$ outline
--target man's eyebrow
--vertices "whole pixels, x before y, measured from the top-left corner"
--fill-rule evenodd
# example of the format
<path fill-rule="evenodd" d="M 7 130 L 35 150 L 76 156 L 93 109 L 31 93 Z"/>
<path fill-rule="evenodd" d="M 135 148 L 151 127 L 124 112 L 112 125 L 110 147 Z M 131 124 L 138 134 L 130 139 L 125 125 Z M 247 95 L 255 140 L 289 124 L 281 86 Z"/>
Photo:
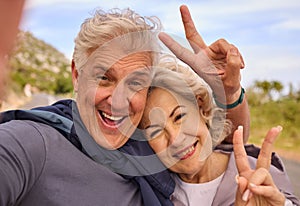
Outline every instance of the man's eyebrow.
<path fill-rule="evenodd" d="M 138 70 L 131 73 L 130 76 L 148 76 L 152 73 L 150 71 L 143 69 L 142 70 Z"/>
<path fill-rule="evenodd" d="M 102 65 L 97 65 L 93 67 L 94 72 L 96 70 L 102 70 L 103 72 L 107 72 L 109 69 Z"/>
<path fill-rule="evenodd" d="M 111 70 L 105 66 L 101 65 L 97 65 L 95 66 L 94 66 L 92 70 L 93 74 L 97 74 L 98 72 L 102 74 L 107 74 L 108 76 L 111 72 Z"/>

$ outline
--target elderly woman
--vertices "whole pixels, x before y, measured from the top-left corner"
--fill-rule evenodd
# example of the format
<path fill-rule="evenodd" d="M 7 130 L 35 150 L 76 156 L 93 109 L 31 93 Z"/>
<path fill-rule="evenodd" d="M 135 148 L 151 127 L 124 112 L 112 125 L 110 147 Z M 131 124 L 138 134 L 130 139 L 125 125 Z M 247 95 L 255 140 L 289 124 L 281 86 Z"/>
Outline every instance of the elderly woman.
<path fill-rule="evenodd" d="M 268 161 L 271 156 L 271 144 L 263 144 L 261 151 L 268 156 L 261 155 L 258 159 L 246 155 L 242 139 L 243 138 L 241 126 L 235 133 L 233 141 L 234 153 L 213 149 L 231 132 L 231 123 L 226 119 L 223 111 L 215 105 L 210 89 L 207 84 L 188 68 L 176 63 L 174 59 L 168 57 L 161 62 L 160 67 L 156 69 L 152 86 L 149 91 L 148 100 L 140 127 L 145 130 L 145 135 L 150 145 L 160 159 L 169 169 L 178 174 L 173 176 L 177 185 L 171 199 L 175 205 L 216 205 L 243 205 L 247 202 L 259 205 L 270 205 L 299 204 L 297 198 L 292 195 L 291 188 L 286 173 L 272 165 Z M 271 129 L 264 140 L 272 143 L 281 130 L 280 126 Z M 250 169 L 257 165 L 257 170 Z M 284 185 L 283 181 L 289 185 Z"/>

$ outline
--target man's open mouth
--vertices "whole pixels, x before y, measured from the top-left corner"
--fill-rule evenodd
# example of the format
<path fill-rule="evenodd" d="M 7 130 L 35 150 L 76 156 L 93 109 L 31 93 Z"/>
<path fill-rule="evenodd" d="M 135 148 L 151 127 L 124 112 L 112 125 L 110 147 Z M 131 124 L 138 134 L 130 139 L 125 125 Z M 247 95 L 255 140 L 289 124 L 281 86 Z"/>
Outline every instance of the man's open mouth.
<path fill-rule="evenodd" d="M 104 125 L 111 128 L 116 128 L 120 126 L 123 121 L 127 116 L 114 116 L 106 113 L 102 111 L 99 111 L 100 117 L 102 118 L 100 118 Z"/>

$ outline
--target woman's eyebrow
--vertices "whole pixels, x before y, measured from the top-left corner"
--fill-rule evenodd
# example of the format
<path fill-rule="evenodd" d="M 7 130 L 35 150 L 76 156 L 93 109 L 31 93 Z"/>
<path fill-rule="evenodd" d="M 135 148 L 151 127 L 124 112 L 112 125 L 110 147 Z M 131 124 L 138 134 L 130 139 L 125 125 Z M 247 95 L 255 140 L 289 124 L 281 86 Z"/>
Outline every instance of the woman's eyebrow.
<path fill-rule="evenodd" d="M 186 107 L 183 105 L 179 105 L 174 108 L 169 116 L 170 117 L 172 117 L 176 111 L 177 110 L 182 107 Z"/>
<path fill-rule="evenodd" d="M 177 110 L 183 107 L 186 107 L 183 105 L 179 105 L 174 108 L 169 116 L 170 117 L 172 117 L 176 111 Z M 151 128 L 156 127 L 160 127 L 160 125 L 156 124 L 152 124 L 154 125 L 149 125 L 145 127 L 145 130 Z"/>

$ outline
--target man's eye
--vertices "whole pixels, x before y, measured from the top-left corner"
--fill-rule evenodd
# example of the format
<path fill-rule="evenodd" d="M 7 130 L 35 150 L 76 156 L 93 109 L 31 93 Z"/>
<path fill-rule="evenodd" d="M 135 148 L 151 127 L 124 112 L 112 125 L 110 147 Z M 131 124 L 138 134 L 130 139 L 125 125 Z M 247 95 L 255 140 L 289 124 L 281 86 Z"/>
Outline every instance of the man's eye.
<path fill-rule="evenodd" d="M 133 86 L 138 86 L 142 85 L 142 83 L 138 81 L 131 81 L 129 84 Z"/>
<path fill-rule="evenodd" d="M 180 114 L 175 116 L 174 122 L 175 121 L 176 122 L 180 120 L 181 118 L 182 120 L 182 116 L 183 118 L 186 114 L 187 113 L 182 113 Z"/>
<path fill-rule="evenodd" d="M 97 75 L 96 78 L 97 80 L 101 80 L 104 81 L 109 79 L 104 75 Z"/>
<path fill-rule="evenodd" d="M 143 89 L 147 87 L 146 83 L 144 81 L 138 80 L 133 80 L 128 82 L 128 86 L 131 90 L 136 91 L 142 90 Z"/>

